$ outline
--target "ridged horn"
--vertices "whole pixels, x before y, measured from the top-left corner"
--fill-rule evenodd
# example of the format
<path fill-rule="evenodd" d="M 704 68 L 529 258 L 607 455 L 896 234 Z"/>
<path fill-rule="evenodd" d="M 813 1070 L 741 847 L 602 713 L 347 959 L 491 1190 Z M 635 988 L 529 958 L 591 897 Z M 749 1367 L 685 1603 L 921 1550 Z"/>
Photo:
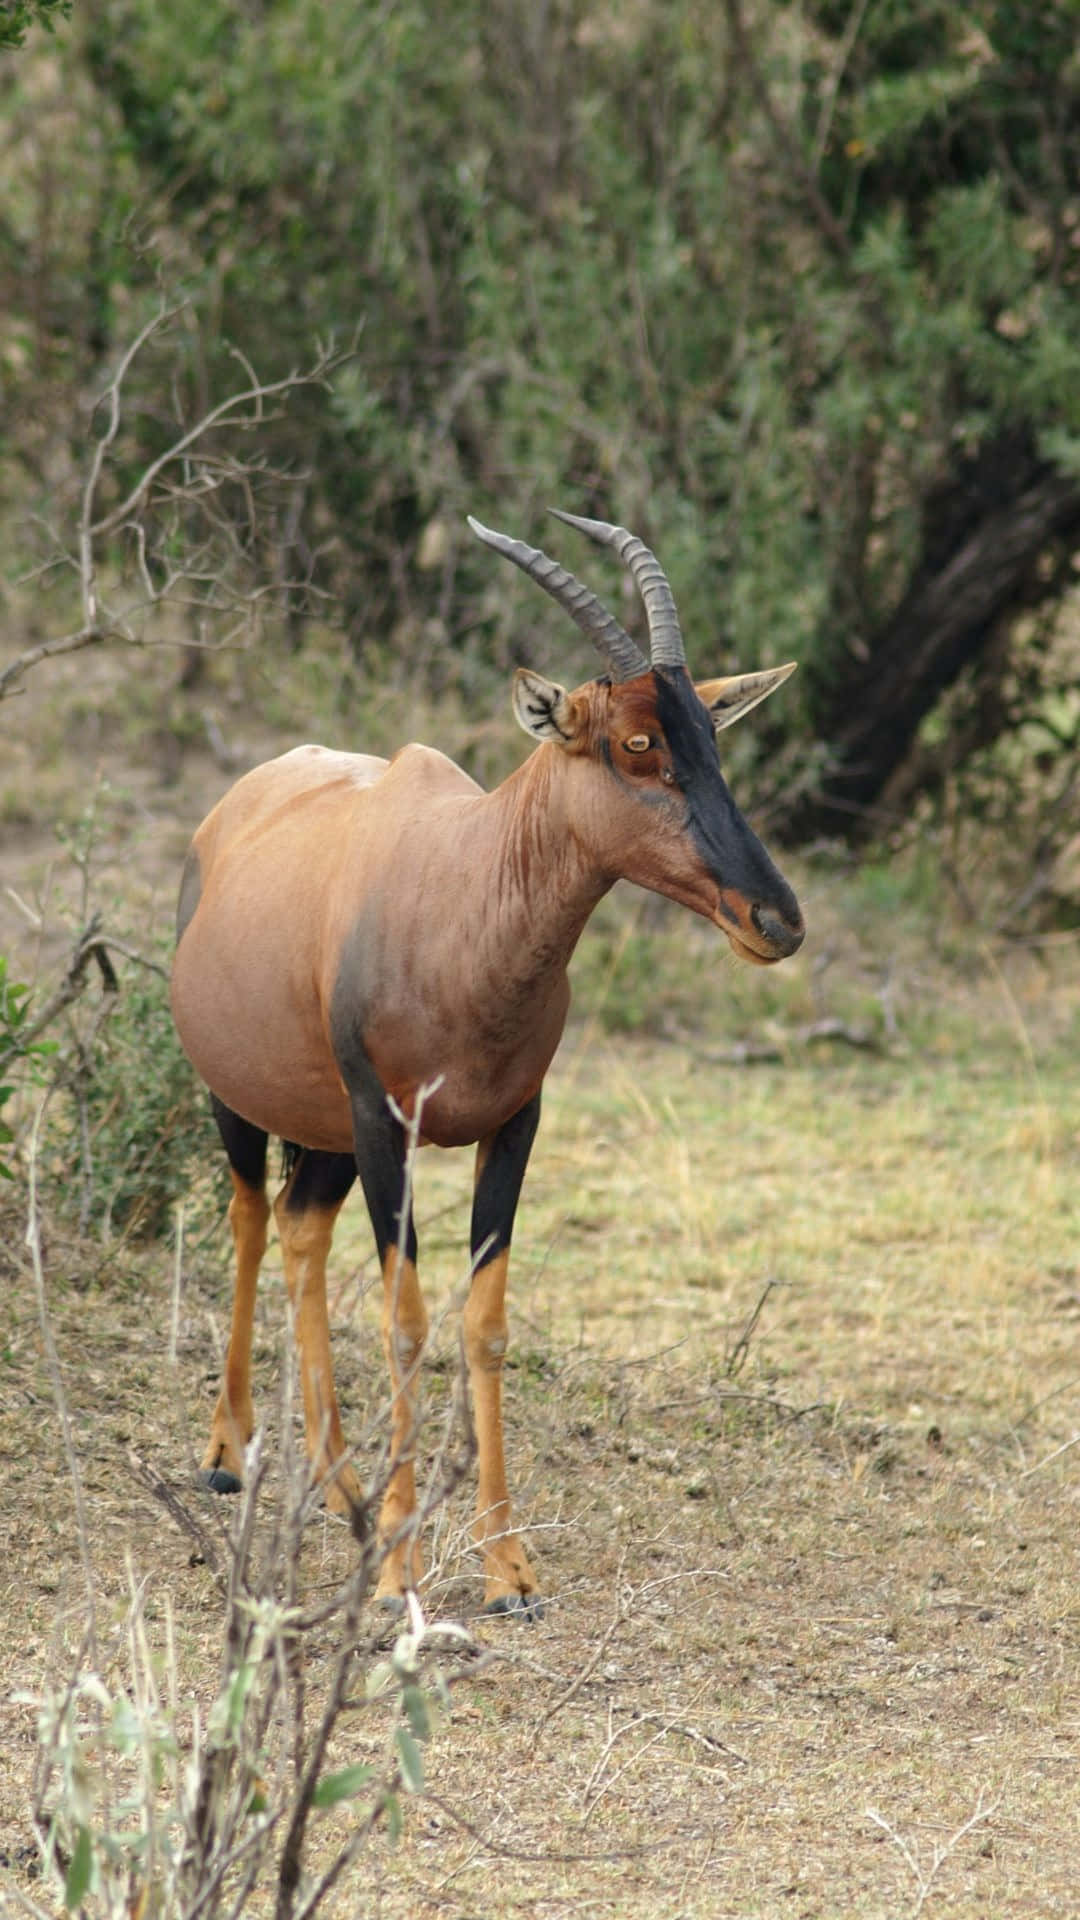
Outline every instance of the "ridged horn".
<path fill-rule="evenodd" d="M 484 526 L 471 515 L 466 517 L 471 530 L 480 540 L 521 569 L 553 598 L 593 642 L 610 666 L 614 680 L 622 682 L 634 678 L 649 671 L 649 664 L 633 640 L 598 598 L 569 572 L 541 551 Z"/>
<path fill-rule="evenodd" d="M 667 578 L 651 550 L 636 536 L 619 526 L 573 515 L 557 509 L 549 509 L 557 518 L 585 534 L 599 544 L 611 548 L 630 570 L 645 607 L 648 624 L 652 666 L 686 666 L 685 650 L 673 594 Z"/>

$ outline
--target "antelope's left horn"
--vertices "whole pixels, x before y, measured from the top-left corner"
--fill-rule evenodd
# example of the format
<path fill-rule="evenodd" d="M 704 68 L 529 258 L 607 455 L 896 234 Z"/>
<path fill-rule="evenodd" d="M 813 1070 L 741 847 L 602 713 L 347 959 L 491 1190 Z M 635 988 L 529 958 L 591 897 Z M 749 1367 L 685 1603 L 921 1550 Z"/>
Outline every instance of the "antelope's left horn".
<path fill-rule="evenodd" d="M 650 639 L 651 664 L 655 666 L 686 667 L 685 650 L 673 594 L 665 573 L 651 550 L 636 536 L 619 526 L 573 515 L 557 509 L 549 509 L 557 518 L 580 531 L 599 544 L 612 548 L 630 570 L 645 607 Z"/>
<path fill-rule="evenodd" d="M 633 640 L 598 598 L 569 572 L 540 550 L 484 526 L 471 515 L 466 518 L 473 533 L 495 551 L 510 560 L 553 597 L 594 643 L 607 661 L 616 681 L 629 680 L 647 672 L 649 665 Z"/>

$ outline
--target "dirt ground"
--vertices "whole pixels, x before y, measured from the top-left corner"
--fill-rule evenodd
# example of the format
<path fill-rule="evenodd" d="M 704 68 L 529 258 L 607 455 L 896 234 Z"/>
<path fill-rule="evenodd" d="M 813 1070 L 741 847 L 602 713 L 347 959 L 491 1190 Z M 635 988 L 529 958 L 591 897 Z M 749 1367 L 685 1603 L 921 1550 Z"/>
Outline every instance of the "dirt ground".
<path fill-rule="evenodd" d="M 915 1039 L 866 1054 L 840 1043 L 747 1067 L 712 1058 L 701 1043 L 611 1036 L 601 1021 L 577 1023 L 555 1068 L 515 1241 L 506 1417 L 511 1478 L 548 1604 L 535 1624 L 481 1618 L 466 1491 L 456 1494 L 428 1540 L 427 1616 L 463 1620 L 486 1659 L 461 1674 L 425 1753 L 425 1791 L 407 1799 L 401 1840 L 374 1835 L 326 1911 L 410 1920 L 589 1915 L 667 1920 L 936 1914 L 1010 1920 L 1076 1914 L 1080 1832 L 1080 1364 L 1080 967 L 1072 949 L 1055 969 L 1000 959 L 934 984 L 932 1020 L 912 982 Z M 214 1393 L 229 1287 L 223 1234 L 193 1235 L 184 1248 L 173 1361 L 173 1247 L 108 1252 L 46 1216 L 43 1255 L 47 1305 L 86 1510 L 86 1565 L 25 1241 L 25 1192 L 5 1191 L 0 1256 L 0 1621 L 0 1912 L 60 1910 L 60 1897 L 35 1875 L 29 1813 L 38 1696 L 79 1661 L 92 1589 L 105 1680 L 124 1686 L 131 1582 L 140 1582 L 149 1634 L 174 1645 L 181 1730 L 214 1699 L 221 1663 L 221 1599 L 205 1564 L 129 1467 L 133 1447 L 216 1529 L 230 1518 L 193 1480 Z M 421 1253 L 435 1324 L 424 1392 L 434 1436 L 453 1369 L 470 1171 L 463 1156 L 433 1156 L 418 1172 Z M 167 787 L 143 764 L 123 775 L 143 851 L 126 876 L 136 913 L 163 917 L 191 818 L 227 774 L 204 755 Z M 355 1205 L 339 1233 L 333 1318 L 342 1413 L 354 1436 L 383 1394 L 367 1229 Z M 255 1333 L 259 1404 L 275 1447 L 283 1323 L 281 1274 L 271 1247 Z M 345 1576 L 354 1550 L 342 1524 L 319 1514 L 306 1532 L 300 1585 L 316 1598 Z M 10 806 L 2 853 L 29 900 L 48 831 Z M 385 1732 L 362 1715 L 339 1735 L 335 1764 L 370 1758 Z M 339 1811 L 315 1828 L 311 1865 L 346 1831 Z M 816 882 L 818 922 L 845 916 Z M 6 934 L 27 917 L 8 897 Z"/>

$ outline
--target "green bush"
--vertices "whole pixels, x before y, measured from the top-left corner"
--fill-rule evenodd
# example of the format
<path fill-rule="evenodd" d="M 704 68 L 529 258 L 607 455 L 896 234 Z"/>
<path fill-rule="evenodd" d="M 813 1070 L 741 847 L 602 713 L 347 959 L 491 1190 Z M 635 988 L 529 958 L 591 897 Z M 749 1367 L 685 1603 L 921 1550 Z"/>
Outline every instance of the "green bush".
<path fill-rule="evenodd" d="M 68 1083 L 77 1108 L 77 1127 L 67 1132 L 68 1152 L 80 1141 L 81 1180 L 67 1183 L 67 1206 L 78 1207 L 81 1223 L 97 1226 L 105 1238 L 118 1231 L 146 1241 L 168 1232 L 177 1202 L 186 1196 L 202 1168 L 216 1171 L 223 1162 L 206 1092 L 182 1051 L 169 1008 L 167 982 L 162 973 L 143 966 L 124 975 L 113 1009 L 81 1052 Z"/>
<path fill-rule="evenodd" d="M 11 1180 L 14 1174 L 11 1149 L 14 1143 L 14 1133 L 4 1113 L 17 1092 L 17 1080 L 13 1077 L 20 1065 L 33 1076 L 41 1060 L 55 1050 L 55 1042 L 31 1037 L 28 1023 L 30 990 L 27 984 L 10 980 L 7 956 L 0 955 L 0 1178 Z"/>

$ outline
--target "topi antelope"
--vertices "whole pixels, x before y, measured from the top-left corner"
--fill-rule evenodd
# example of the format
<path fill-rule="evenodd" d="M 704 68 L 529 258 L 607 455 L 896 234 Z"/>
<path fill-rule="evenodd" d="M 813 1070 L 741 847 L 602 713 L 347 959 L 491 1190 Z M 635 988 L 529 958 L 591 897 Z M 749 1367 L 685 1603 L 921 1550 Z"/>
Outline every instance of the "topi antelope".
<path fill-rule="evenodd" d="M 421 1576 L 415 1524 L 414 1383 L 428 1323 L 416 1273 L 416 1236 L 405 1206 L 406 1131 L 421 1089 L 437 1081 L 420 1112 L 421 1143 L 478 1146 L 470 1237 L 474 1268 L 463 1321 L 478 1453 L 477 1539 L 490 1611 L 537 1611 L 535 1576 L 512 1521 L 503 1454 L 500 1380 L 507 1340 L 505 1293 L 512 1226 L 540 1108 L 540 1088 L 562 1033 L 570 1000 L 566 964 L 595 905 L 620 877 L 676 900 L 719 926 L 740 958 L 766 965 L 796 952 L 805 931 L 796 899 L 737 808 L 721 774 L 714 735 L 773 692 L 792 666 L 692 684 L 672 592 L 652 552 L 622 528 L 561 513 L 557 517 L 615 552 L 630 570 L 647 612 L 650 660 L 595 596 L 546 554 L 469 521 L 476 536 L 535 580 L 595 642 L 610 671 L 572 692 L 524 668 L 515 676 L 513 712 L 538 749 L 490 794 L 435 749 L 407 744 L 391 761 L 304 745 L 247 773 L 197 830 L 182 879 L 171 1003 L 183 1045 L 209 1088 L 231 1171 L 236 1277 L 230 1341 L 203 1469 L 216 1491 L 236 1491 L 254 1422 L 249 1369 L 255 1292 L 270 1214 L 265 1185 L 268 1134 L 287 1142 L 287 1177 L 273 1207 L 297 1330 L 308 1453 L 331 1510 L 350 1515 L 362 1493 L 346 1450 L 332 1376 L 325 1270 L 336 1215 L 359 1173 L 385 1282 L 382 1327 L 392 1389 L 390 1476 L 378 1524 L 384 1550 L 378 1595 L 393 1602 Z"/>

